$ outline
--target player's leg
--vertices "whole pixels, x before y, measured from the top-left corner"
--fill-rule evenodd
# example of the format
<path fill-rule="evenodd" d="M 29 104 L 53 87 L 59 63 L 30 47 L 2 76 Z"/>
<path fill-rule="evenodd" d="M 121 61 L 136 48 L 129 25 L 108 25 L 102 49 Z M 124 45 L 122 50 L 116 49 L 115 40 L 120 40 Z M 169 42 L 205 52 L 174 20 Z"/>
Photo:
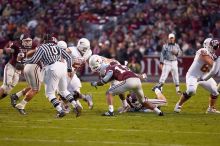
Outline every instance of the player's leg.
<path fill-rule="evenodd" d="M 59 69 L 60 66 L 62 70 L 62 66 L 65 64 L 61 63 L 61 65 L 59 62 L 57 76 L 59 77 L 58 86 L 58 90 L 62 97 L 63 97 L 73 106 L 74 110 L 75 114 L 76 112 L 76 117 L 80 116 L 82 108 L 76 104 L 76 100 L 75 102 L 73 95 L 67 90 L 67 77 L 65 76 L 66 72 L 64 71 L 65 72 L 61 72 Z"/>
<path fill-rule="evenodd" d="M 130 78 L 126 80 L 126 82 L 129 86 L 129 90 L 132 90 L 137 96 L 138 100 L 142 105 L 144 107 L 148 109 L 152 110 L 160 116 L 163 116 L 163 112 L 161 111 L 154 105 L 147 100 L 146 99 L 144 95 L 144 92 L 143 91 L 141 82 L 139 78 Z"/>
<path fill-rule="evenodd" d="M 45 85 L 45 92 L 46 96 L 48 99 L 52 104 L 57 111 L 58 112 L 57 117 L 61 117 L 65 116 L 64 110 L 63 112 L 59 99 L 58 101 L 57 97 L 56 99 L 55 92 L 57 89 L 59 81 L 59 78 L 58 78 L 55 70 L 51 70 L 48 66 L 44 72 L 43 80 Z"/>
<path fill-rule="evenodd" d="M 170 71 L 171 71 L 171 65 L 166 63 L 164 63 L 162 70 L 160 80 L 159 78 L 159 83 L 152 88 L 153 91 L 155 89 L 153 88 L 159 87 L 162 91 L 162 88 L 168 76 Z"/>
<path fill-rule="evenodd" d="M 220 111 L 217 111 L 216 108 L 216 104 L 219 93 L 217 89 L 217 84 L 213 78 L 211 78 L 207 81 L 201 81 L 200 85 L 211 93 L 209 99 L 209 105 L 207 110 L 206 113 L 219 113 L 220 115 Z"/>
<path fill-rule="evenodd" d="M 173 81 L 176 87 L 176 92 L 177 94 L 181 94 L 181 92 L 179 86 L 179 76 L 178 69 L 178 65 L 177 61 L 173 61 L 172 64 L 171 74 L 172 74 Z"/>
<path fill-rule="evenodd" d="M 76 74 L 75 74 L 72 79 L 67 78 L 68 82 L 68 84 L 67 88 L 70 93 L 76 96 L 74 97 L 78 99 L 83 99 L 86 103 L 87 101 L 87 103 L 89 107 L 90 110 L 91 108 L 92 110 L 93 106 L 92 96 L 88 94 L 83 94 L 80 92 L 80 88 L 82 87 L 80 79 L 78 78 Z M 77 103 L 79 103 L 81 105 L 79 101 L 77 99 Z"/>
<path fill-rule="evenodd" d="M 122 82 L 118 82 L 118 84 L 111 85 L 111 86 L 107 92 L 106 93 L 106 100 L 109 108 L 108 112 L 106 112 L 103 114 L 101 115 L 106 116 L 113 116 L 114 114 L 113 98 L 114 94 L 115 95 L 121 94 L 127 91 L 127 88 L 126 81 L 120 81 Z"/>
<path fill-rule="evenodd" d="M 127 112 L 130 108 L 130 107 L 127 101 L 124 93 L 121 93 L 118 95 L 121 101 L 122 105 L 123 106 L 119 108 L 118 112 L 120 113 Z M 112 86 L 114 86 L 120 83 L 120 81 L 114 80 L 113 80 L 110 85 L 110 86 L 109 90 Z"/>
<path fill-rule="evenodd" d="M 167 104 L 167 101 L 165 96 L 164 96 L 159 88 L 156 88 L 154 91 L 157 97 L 156 99 L 152 99 L 148 98 L 148 101 L 157 106 L 163 106 Z"/>
<path fill-rule="evenodd" d="M 180 112 L 183 105 L 188 99 L 196 93 L 197 87 L 198 85 L 197 78 L 196 78 L 192 76 L 186 76 L 186 87 L 187 87 L 186 91 L 182 93 L 179 100 L 176 104 L 174 108 L 174 112 L 180 113 L 178 112 Z"/>
<path fill-rule="evenodd" d="M 0 99 L 2 99 L 6 97 L 8 95 L 15 85 L 17 85 L 18 81 L 19 81 L 19 77 L 21 73 L 22 72 L 17 70 L 9 63 L 8 62 L 5 66 L 4 71 L 3 84 L 0 88 Z"/>
<path fill-rule="evenodd" d="M 16 107 L 21 114 L 26 114 L 25 110 L 24 110 L 27 103 L 39 92 L 41 85 L 41 70 L 40 66 L 39 66 L 36 64 L 27 64 L 24 69 L 24 74 L 27 82 L 30 87 L 30 91 L 29 89 L 27 93 L 26 93 L 24 98 L 21 102 L 16 105 Z"/>
<path fill-rule="evenodd" d="M 11 104 L 14 108 L 16 106 L 17 102 L 21 96 L 23 96 L 32 88 L 29 87 L 27 87 L 23 89 L 18 92 L 11 95 L 10 97 L 11 101 Z"/>

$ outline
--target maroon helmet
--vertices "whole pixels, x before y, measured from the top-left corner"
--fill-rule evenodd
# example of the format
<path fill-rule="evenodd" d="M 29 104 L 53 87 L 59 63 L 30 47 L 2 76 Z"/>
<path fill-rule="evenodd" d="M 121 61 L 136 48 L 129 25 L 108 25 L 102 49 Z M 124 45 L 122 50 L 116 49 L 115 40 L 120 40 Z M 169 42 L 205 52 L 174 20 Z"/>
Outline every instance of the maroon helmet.
<path fill-rule="evenodd" d="M 21 34 L 20 38 L 21 44 L 24 48 L 29 49 L 33 48 L 32 47 L 32 39 L 30 34 L 28 33 L 23 33 L 25 34 Z"/>

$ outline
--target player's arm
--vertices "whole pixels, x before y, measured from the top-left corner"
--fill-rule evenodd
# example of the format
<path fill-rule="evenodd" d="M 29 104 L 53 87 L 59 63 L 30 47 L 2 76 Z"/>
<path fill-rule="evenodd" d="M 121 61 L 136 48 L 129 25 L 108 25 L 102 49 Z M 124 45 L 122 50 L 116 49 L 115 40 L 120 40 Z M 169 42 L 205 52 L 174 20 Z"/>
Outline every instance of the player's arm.
<path fill-rule="evenodd" d="M 29 58 L 33 56 L 36 51 L 35 48 L 34 50 L 30 50 L 26 53 L 26 57 Z"/>
<path fill-rule="evenodd" d="M 113 71 L 111 70 L 109 70 L 106 74 L 100 81 L 96 82 L 92 82 L 91 85 L 96 87 L 97 86 L 102 86 L 107 83 L 109 82 L 113 75 Z"/>
<path fill-rule="evenodd" d="M 220 56 L 213 64 L 212 68 L 208 74 L 206 74 L 203 78 L 202 76 L 202 80 L 206 80 L 205 81 L 209 79 L 216 74 L 217 74 L 217 73 L 220 68 Z"/>
<path fill-rule="evenodd" d="M 201 52 L 200 57 L 200 59 L 204 61 L 205 63 L 206 64 L 210 66 L 211 67 L 212 67 L 214 62 L 210 55 L 209 55 L 205 52 Z"/>
<path fill-rule="evenodd" d="M 17 60 L 23 62 L 21 63 L 31 64 L 35 64 L 39 61 L 40 61 L 41 58 L 44 53 L 44 50 L 40 48 L 38 49 L 37 50 L 31 58 L 22 60 L 23 58 L 23 57 L 18 55 L 18 56 Z"/>
<path fill-rule="evenodd" d="M 72 72 L 72 59 L 70 55 L 64 50 L 63 49 L 61 50 L 62 56 L 67 62 L 67 66 L 68 72 Z"/>

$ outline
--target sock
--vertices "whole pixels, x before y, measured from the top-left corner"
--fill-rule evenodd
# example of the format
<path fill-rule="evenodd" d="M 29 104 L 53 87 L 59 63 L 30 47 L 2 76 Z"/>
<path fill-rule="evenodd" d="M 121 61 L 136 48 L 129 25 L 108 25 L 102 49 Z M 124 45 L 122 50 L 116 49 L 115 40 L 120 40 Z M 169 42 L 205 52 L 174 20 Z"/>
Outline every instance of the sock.
<path fill-rule="evenodd" d="M 114 109 L 113 105 L 109 105 L 109 111 L 112 112 L 114 111 Z"/>
<path fill-rule="evenodd" d="M 155 92 L 156 95 L 161 93 L 161 91 L 157 88 L 156 87 Z"/>
<path fill-rule="evenodd" d="M 15 94 L 19 97 L 23 96 L 23 92 L 22 94 L 23 91 L 24 90 L 18 92 Z"/>
<path fill-rule="evenodd" d="M 127 107 L 128 105 L 127 100 L 121 100 L 123 107 Z"/>
<path fill-rule="evenodd" d="M 158 114 L 161 113 L 161 112 L 156 106 L 153 110 Z"/>
<path fill-rule="evenodd" d="M 75 100 L 74 99 L 73 95 L 71 94 L 68 95 L 64 98 L 70 103 L 72 103 L 70 104 L 74 107 L 72 108 L 76 108 L 77 104 Z"/>
<path fill-rule="evenodd" d="M 176 85 L 176 92 L 180 91 L 179 85 Z"/>
<path fill-rule="evenodd" d="M 62 111 L 62 108 L 60 102 L 57 98 L 54 98 L 50 101 L 58 112 Z"/>
<path fill-rule="evenodd" d="M 75 100 L 71 101 L 73 102 L 70 102 L 74 109 L 77 105 L 77 104 Z"/>
<path fill-rule="evenodd" d="M 23 99 L 20 103 L 24 108 L 25 108 L 25 107 L 28 102 Z"/>
<path fill-rule="evenodd" d="M 55 107 L 58 112 L 62 111 L 62 108 L 60 103 L 59 105 L 58 105 Z"/>

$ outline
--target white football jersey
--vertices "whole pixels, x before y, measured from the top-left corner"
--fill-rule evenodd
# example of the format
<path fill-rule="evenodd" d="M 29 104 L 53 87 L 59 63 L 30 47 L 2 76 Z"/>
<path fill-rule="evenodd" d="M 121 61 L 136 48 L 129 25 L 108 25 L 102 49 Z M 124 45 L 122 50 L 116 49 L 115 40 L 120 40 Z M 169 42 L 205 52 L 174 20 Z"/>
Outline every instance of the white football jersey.
<path fill-rule="evenodd" d="M 89 49 L 85 52 L 86 53 L 82 55 L 76 47 L 68 47 L 71 51 L 71 56 L 73 60 L 80 59 L 84 59 L 82 60 L 87 61 L 90 57 L 92 54 L 92 53 L 91 49 Z"/>
<path fill-rule="evenodd" d="M 214 57 L 213 54 L 212 54 L 207 50 L 203 48 L 199 49 L 196 53 L 194 60 L 187 73 L 187 76 L 193 76 L 199 78 L 208 73 L 211 67 L 209 65 L 205 64 L 205 62 L 204 61 L 200 59 L 200 55 L 206 55 L 210 56 L 214 61 Z"/>

